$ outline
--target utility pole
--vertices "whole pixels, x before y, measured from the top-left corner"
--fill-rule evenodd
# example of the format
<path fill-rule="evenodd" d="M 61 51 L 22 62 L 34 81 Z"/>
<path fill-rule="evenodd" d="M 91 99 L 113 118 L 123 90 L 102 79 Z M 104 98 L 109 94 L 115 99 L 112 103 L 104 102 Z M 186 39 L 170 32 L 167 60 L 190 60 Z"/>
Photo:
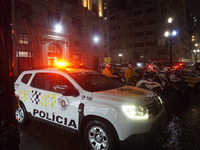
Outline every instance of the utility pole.
<path fill-rule="evenodd" d="M 169 38 L 170 46 L 170 67 L 172 68 L 173 65 L 172 60 L 172 36 L 170 34 Z M 170 31 L 171 34 L 172 30 L 171 23 L 169 23 Z"/>
<path fill-rule="evenodd" d="M 172 51 L 173 37 L 174 39 L 177 33 L 176 30 L 173 30 L 172 32 L 172 24 L 171 26 L 173 19 L 171 18 L 172 17 L 168 18 L 169 27 L 169 31 L 167 31 L 164 33 L 165 37 L 166 37 L 170 38 L 167 40 L 169 40 L 170 48 L 170 55 L 169 53 L 170 61 L 170 67 L 174 66 L 173 65 L 172 52 Z"/>
<path fill-rule="evenodd" d="M 3 150 L 14 150 L 18 148 L 19 142 L 19 134 L 17 126 L 17 122 L 15 118 L 15 112 L 14 110 L 17 105 L 17 100 L 15 100 L 14 95 L 13 71 L 13 59 L 12 42 L 11 35 L 12 37 L 11 20 L 11 0 L 1 0 L 0 3 L 0 149 Z"/>

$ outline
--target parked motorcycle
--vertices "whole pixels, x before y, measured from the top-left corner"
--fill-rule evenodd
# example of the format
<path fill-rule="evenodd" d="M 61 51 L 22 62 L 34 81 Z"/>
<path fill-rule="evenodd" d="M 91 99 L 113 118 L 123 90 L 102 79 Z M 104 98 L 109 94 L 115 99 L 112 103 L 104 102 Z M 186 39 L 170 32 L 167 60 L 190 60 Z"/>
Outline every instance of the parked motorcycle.
<path fill-rule="evenodd" d="M 174 83 L 179 89 L 181 93 L 181 98 L 184 100 L 189 100 L 191 94 L 191 90 L 188 84 L 184 81 L 183 74 L 181 69 L 175 69 L 177 70 L 173 70 L 170 74 L 169 77 L 173 85 Z"/>
<path fill-rule="evenodd" d="M 157 82 L 154 82 L 149 73 L 144 73 L 142 78 L 138 83 L 137 81 L 136 87 L 146 89 L 154 92 L 160 96 L 162 95 L 162 93 L 163 89 L 161 84 Z"/>
<path fill-rule="evenodd" d="M 171 112 L 173 109 L 174 111 L 175 106 L 178 105 L 181 99 L 179 95 L 179 90 L 176 86 L 171 84 L 171 83 L 167 77 L 166 74 L 162 73 L 160 73 L 156 75 L 156 73 L 146 72 L 143 75 L 143 79 L 139 81 L 136 85 L 136 87 L 147 89 L 154 92 L 160 96 L 163 101 L 163 103 L 166 109 L 166 111 Z"/>

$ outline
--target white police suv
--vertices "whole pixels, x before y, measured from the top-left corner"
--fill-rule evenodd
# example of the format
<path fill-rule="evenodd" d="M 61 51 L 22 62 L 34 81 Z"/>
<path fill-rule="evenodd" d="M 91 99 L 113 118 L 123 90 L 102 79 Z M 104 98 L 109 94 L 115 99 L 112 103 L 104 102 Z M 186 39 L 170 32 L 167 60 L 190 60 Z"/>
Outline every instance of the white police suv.
<path fill-rule="evenodd" d="M 120 84 L 105 76 L 94 71 L 83 69 L 55 69 L 50 69 L 30 70 L 22 72 L 15 83 L 15 93 L 19 99 L 19 107 L 16 111 L 16 117 L 18 120 L 19 124 L 23 125 L 27 123 L 27 119 L 30 118 L 36 119 L 57 125 L 78 133 L 82 135 L 90 149 L 101 150 L 115 149 L 119 141 L 124 141 L 129 137 L 138 134 L 150 132 L 159 121 L 165 112 L 160 98 L 152 92 L 146 90 Z"/>

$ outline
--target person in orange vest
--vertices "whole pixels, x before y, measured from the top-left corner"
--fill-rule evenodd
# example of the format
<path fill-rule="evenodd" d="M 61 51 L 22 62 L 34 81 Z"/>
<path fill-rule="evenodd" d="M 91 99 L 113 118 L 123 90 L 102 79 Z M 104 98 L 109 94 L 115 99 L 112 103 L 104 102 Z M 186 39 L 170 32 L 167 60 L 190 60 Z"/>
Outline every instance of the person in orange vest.
<path fill-rule="evenodd" d="M 135 72 L 132 64 L 129 64 L 125 72 L 124 76 L 126 80 L 126 84 L 131 85 L 135 85 L 136 83 L 134 82 L 136 82 L 134 78 L 134 77 L 139 76 L 138 73 Z"/>
<path fill-rule="evenodd" d="M 107 76 L 110 77 L 111 75 L 111 68 L 110 64 L 106 64 L 105 68 L 102 73 L 102 74 Z"/>

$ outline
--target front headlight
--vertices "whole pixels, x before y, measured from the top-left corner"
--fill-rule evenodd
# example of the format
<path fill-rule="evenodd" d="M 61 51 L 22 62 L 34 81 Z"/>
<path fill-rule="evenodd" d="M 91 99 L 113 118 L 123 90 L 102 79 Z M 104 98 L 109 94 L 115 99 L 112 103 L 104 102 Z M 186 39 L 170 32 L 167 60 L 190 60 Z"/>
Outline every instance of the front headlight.
<path fill-rule="evenodd" d="M 128 118 L 138 120 L 144 120 L 148 119 L 149 115 L 148 114 L 148 110 L 145 108 L 139 106 L 129 105 L 124 105 L 123 104 L 122 109 L 127 116 Z"/>

